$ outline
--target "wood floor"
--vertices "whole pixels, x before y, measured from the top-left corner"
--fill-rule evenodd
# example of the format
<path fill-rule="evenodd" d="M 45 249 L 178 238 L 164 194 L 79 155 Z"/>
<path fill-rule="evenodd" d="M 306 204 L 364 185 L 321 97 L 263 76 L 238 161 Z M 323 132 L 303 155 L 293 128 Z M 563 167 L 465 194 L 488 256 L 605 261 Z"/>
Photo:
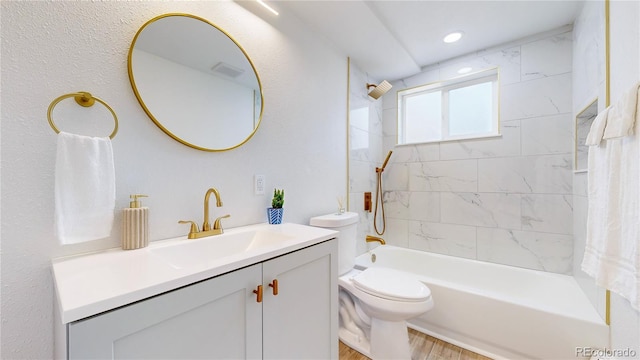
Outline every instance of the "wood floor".
<path fill-rule="evenodd" d="M 412 350 L 412 359 L 415 360 L 492 360 L 486 357 L 455 346 L 430 336 L 409 328 L 409 337 Z M 339 349 L 339 360 L 367 360 L 368 358 L 352 349 L 340 342 Z"/>

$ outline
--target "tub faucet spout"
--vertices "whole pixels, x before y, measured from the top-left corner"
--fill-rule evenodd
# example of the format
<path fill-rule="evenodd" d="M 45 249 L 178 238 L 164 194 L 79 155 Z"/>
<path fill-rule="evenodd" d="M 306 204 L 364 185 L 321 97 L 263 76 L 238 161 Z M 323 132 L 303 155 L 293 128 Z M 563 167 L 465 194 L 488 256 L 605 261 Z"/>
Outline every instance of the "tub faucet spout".
<path fill-rule="evenodd" d="M 366 242 L 379 242 L 381 245 L 385 245 L 386 244 L 385 240 L 379 237 L 368 235 L 366 237 Z"/>

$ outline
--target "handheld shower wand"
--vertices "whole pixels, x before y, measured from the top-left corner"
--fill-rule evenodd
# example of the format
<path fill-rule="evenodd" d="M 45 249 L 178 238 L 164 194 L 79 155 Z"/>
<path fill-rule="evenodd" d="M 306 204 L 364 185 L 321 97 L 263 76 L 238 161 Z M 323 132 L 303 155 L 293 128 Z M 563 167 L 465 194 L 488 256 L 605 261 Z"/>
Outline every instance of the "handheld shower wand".
<path fill-rule="evenodd" d="M 382 174 L 391 156 L 392 152 L 393 151 L 389 151 L 384 162 L 381 167 L 376 167 L 377 181 L 376 196 L 376 200 L 374 214 L 374 229 L 378 235 L 383 235 L 386 229 L 386 220 L 384 210 L 384 203 L 382 195 L 383 191 L 382 182 Z M 382 229 L 383 230 L 379 231 L 377 225 L 377 221 L 378 205 L 380 204 L 382 219 Z"/>
<path fill-rule="evenodd" d="M 386 158 L 383 163 L 381 168 L 376 167 L 376 173 L 382 173 L 384 170 L 391 156 L 392 152 L 393 151 L 389 151 L 386 157 Z"/>

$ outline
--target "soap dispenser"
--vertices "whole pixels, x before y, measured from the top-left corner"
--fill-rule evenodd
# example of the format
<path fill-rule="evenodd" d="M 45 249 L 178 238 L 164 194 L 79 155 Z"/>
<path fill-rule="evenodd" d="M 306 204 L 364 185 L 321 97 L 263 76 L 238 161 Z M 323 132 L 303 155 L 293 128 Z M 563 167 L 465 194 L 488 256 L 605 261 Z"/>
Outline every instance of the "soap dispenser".
<path fill-rule="evenodd" d="M 148 207 L 141 207 L 140 197 L 147 197 L 147 195 L 135 194 L 129 196 L 134 201 L 130 201 L 130 207 L 123 209 L 123 221 L 122 244 L 122 248 L 125 250 L 137 249 L 145 247 L 148 245 L 149 234 L 148 229 L 148 215 L 149 211 Z"/>

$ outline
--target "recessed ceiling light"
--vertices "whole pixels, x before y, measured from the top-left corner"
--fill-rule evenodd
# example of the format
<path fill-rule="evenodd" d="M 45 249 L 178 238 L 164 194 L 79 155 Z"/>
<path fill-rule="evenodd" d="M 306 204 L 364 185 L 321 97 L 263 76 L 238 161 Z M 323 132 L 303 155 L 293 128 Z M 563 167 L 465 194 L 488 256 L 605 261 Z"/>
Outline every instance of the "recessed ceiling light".
<path fill-rule="evenodd" d="M 470 67 L 462 67 L 464 68 L 460 68 L 457 72 L 460 74 L 464 74 L 468 73 L 472 71 L 472 68 Z"/>
<path fill-rule="evenodd" d="M 267 4 L 262 0 L 256 0 L 257 2 L 271 12 L 276 15 L 280 15 L 279 14 L 277 11 Z"/>
<path fill-rule="evenodd" d="M 443 40 L 446 43 L 452 43 L 457 41 L 461 39 L 463 35 L 463 32 L 459 31 L 457 31 L 449 34 L 444 37 Z"/>

